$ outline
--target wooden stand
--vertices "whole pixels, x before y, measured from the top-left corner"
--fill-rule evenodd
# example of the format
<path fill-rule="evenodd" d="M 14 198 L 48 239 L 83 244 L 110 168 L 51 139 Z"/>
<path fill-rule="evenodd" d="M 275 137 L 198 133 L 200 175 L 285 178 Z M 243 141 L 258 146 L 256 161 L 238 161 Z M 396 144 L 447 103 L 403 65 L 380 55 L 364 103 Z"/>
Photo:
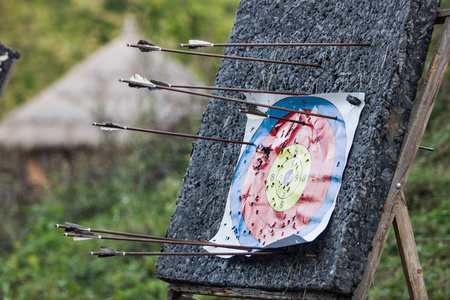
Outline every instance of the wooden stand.
<path fill-rule="evenodd" d="M 373 241 L 373 249 L 369 255 L 361 282 L 356 290 L 352 299 L 357 300 L 366 298 L 391 226 L 394 228 L 410 299 L 422 300 L 428 298 L 416 246 L 411 223 L 403 190 L 425 130 L 450 58 L 450 9 L 439 11 L 436 24 L 444 24 L 430 67 L 419 97 L 415 102 L 397 166 L 376 234 Z M 168 288 L 168 300 L 182 300 L 193 299 L 192 295 L 197 294 L 256 299 L 343 299 L 338 295 L 306 292 L 302 293 L 273 293 L 260 290 L 250 289 L 218 288 L 171 284 Z"/>
<path fill-rule="evenodd" d="M 441 10 L 436 23 L 444 23 L 440 37 L 423 86 L 419 97 L 416 101 L 411 115 L 410 121 L 399 158 L 398 163 L 376 234 L 373 241 L 373 250 L 369 255 L 362 281 L 355 292 L 353 299 L 365 299 L 367 295 L 391 226 L 393 225 L 402 262 L 405 277 L 408 288 L 410 299 L 428 299 L 414 237 L 403 190 L 405 185 L 412 165 L 416 156 L 423 134 L 425 130 L 450 58 L 450 10 Z"/>

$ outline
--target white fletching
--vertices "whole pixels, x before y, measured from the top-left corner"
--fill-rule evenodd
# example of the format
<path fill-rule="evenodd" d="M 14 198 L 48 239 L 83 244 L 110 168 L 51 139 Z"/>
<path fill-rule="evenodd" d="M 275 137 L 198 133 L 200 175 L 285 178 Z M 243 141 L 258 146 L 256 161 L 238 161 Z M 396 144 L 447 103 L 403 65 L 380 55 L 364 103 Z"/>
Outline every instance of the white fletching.
<path fill-rule="evenodd" d="M 211 43 L 206 41 L 198 40 L 189 40 L 189 44 L 180 44 L 181 47 L 189 47 L 187 48 L 191 50 L 195 49 L 208 47 L 212 47 L 215 45 Z"/>
<path fill-rule="evenodd" d="M 73 240 L 76 241 L 84 241 L 93 239 L 94 238 L 79 237 L 73 237 Z"/>
<path fill-rule="evenodd" d="M 120 129 L 118 128 L 104 127 L 100 127 L 100 130 L 107 131 L 116 131 Z"/>
<path fill-rule="evenodd" d="M 138 74 L 134 74 L 136 75 L 131 76 L 130 80 L 133 81 L 138 82 L 136 83 L 141 83 L 149 85 L 153 87 L 157 87 L 154 84 L 147 79 Z"/>
<path fill-rule="evenodd" d="M 206 47 L 211 47 L 214 45 L 211 43 L 206 41 L 200 40 L 189 40 L 189 44 L 202 45 Z"/>
<path fill-rule="evenodd" d="M 131 75 L 130 80 L 143 83 L 147 84 L 151 82 L 150 81 L 138 74 L 136 74 L 132 76 Z"/>

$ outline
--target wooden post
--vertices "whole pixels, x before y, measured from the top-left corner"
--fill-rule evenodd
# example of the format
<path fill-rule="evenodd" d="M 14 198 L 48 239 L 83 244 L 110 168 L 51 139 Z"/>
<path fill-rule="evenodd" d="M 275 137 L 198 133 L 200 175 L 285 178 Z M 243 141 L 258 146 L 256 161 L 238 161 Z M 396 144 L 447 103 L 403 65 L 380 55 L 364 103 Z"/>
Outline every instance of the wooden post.
<path fill-rule="evenodd" d="M 419 300 L 428 299 L 422 272 L 414 238 L 411 224 L 403 191 L 405 185 L 433 107 L 450 58 L 450 18 L 446 17 L 442 31 L 425 81 L 419 97 L 416 101 L 399 158 L 398 163 L 386 202 L 384 206 L 378 229 L 373 241 L 373 249 L 368 258 L 362 280 L 355 293 L 353 299 L 366 299 L 378 263 L 392 223 L 393 223 L 410 298 Z M 441 12 L 439 16 L 448 16 L 448 10 Z"/>
<path fill-rule="evenodd" d="M 425 283 L 423 277 L 412 228 L 406 204 L 400 204 L 400 203 L 395 206 L 394 211 L 395 216 L 393 224 L 403 268 L 404 273 L 410 297 L 410 299 L 428 299 Z"/>

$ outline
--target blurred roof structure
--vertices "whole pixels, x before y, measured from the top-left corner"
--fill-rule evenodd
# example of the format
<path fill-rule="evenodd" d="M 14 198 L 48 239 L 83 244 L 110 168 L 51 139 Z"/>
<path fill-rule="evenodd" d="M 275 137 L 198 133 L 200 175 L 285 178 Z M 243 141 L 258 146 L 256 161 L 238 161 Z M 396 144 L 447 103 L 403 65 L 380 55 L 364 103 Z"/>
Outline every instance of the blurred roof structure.
<path fill-rule="evenodd" d="M 201 113 L 206 105 L 205 100 L 183 94 L 164 91 L 150 92 L 146 89 L 131 89 L 124 83 L 117 82 L 119 78 L 128 78 L 136 73 L 148 78 L 178 84 L 187 84 L 198 83 L 193 73 L 186 67 L 163 53 L 159 52 L 149 54 L 127 47 L 126 43 L 135 42 L 142 38 L 137 32 L 133 20 L 127 19 L 125 23 L 121 35 L 94 53 L 70 70 L 59 80 L 7 116 L 0 124 L 0 145 L 9 148 L 17 148 L 28 150 L 43 148 L 64 148 L 69 149 L 79 146 L 99 146 L 104 140 L 105 136 L 111 136 L 111 133 L 100 131 L 98 127 L 91 126 L 92 122 L 109 121 L 135 127 L 139 123 L 151 124 L 152 128 L 164 129 L 174 124 L 187 115 Z M 119 142 L 127 142 L 131 132 L 113 132 Z"/>

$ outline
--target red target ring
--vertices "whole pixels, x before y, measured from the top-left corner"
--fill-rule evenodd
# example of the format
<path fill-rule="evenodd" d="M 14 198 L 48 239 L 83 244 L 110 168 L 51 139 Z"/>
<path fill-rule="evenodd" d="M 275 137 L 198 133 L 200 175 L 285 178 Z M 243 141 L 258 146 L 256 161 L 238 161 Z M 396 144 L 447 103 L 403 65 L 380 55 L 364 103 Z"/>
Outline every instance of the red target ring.
<path fill-rule="evenodd" d="M 241 190 L 241 206 L 242 216 L 248 229 L 253 237 L 261 244 L 266 245 L 283 238 L 297 233 L 309 223 L 324 201 L 329 187 L 335 160 L 336 146 L 336 141 L 333 130 L 327 120 L 321 117 L 307 116 L 292 112 L 284 117 L 289 119 L 304 121 L 302 124 L 286 121 L 277 122 L 258 148 L 249 165 Z"/>

